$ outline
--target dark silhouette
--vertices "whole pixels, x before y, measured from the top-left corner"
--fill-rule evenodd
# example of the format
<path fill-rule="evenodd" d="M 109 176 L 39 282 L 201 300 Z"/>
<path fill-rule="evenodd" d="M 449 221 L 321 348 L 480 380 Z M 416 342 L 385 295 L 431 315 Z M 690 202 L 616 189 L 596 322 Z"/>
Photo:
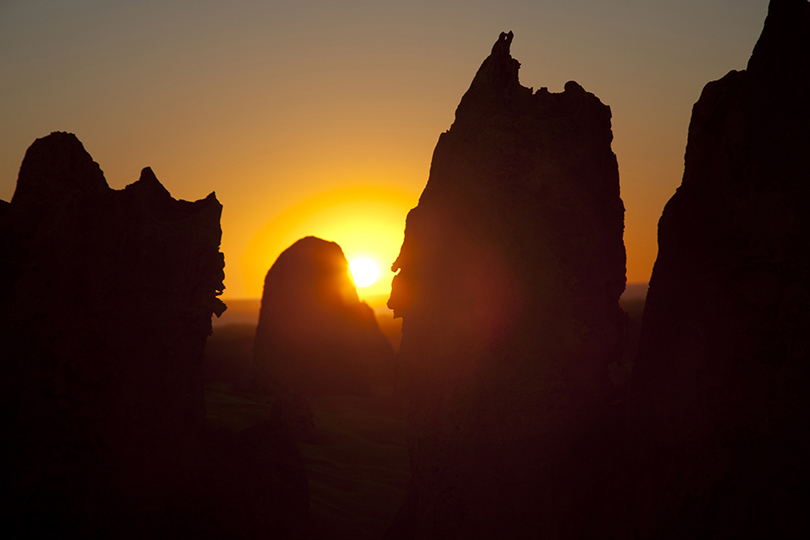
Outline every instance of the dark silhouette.
<path fill-rule="evenodd" d="M 205 350 L 204 371 L 204 383 L 207 388 L 218 388 L 229 391 L 244 392 L 250 392 L 252 384 L 253 345 L 256 330 L 254 324 L 232 324 L 215 327 L 212 337 L 208 339 Z M 229 300 L 229 311 L 232 309 Z"/>
<path fill-rule="evenodd" d="M 397 364 L 402 367 L 408 401 L 408 448 L 412 473 L 404 500 L 387 534 L 389 540 L 507 538 L 806 538 L 810 533 L 810 181 L 810 4 L 805 0 L 774 0 L 747 69 L 707 84 L 692 113 L 683 182 L 658 223 L 660 250 L 646 299 L 619 299 L 626 285 L 622 203 L 608 107 L 573 81 L 560 93 L 521 87 L 510 49 L 513 33 L 501 34 L 458 106 L 454 125 L 437 142 L 427 186 L 408 218 L 388 306 L 404 321 L 397 361 L 370 308 L 359 300 L 340 246 L 314 237 L 303 238 L 282 253 L 267 274 L 252 354 L 245 326 L 231 328 L 202 360 L 213 314 L 222 314 L 224 256 L 219 252 L 221 206 L 213 193 L 197 202 L 175 201 L 147 167 L 135 183 L 115 192 L 75 136 L 60 132 L 36 141 L 25 155 L 12 203 L 0 202 L 0 342 L 0 441 L 0 516 L 4 538 L 313 538 L 353 538 L 380 533 L 408 481 L 399 398 L 390 394 Z M 217 431 L 205 421 L 204 367 L 210 379 L 233 384 L 208 393 Z M 310 402 L 320 414 L 317 433 Z"/>
<path fill-rule="evenodd" d="M 617 521 L 631 524 L 630 538 L 807 538 L 810 534 L 810 370 L 810 77 L 810 4 L 805 0 L 773 0 L 760 38 L 745 72 L 732 71 L 720 80 L 707 84 L 693 110 L 686 153 L 683 183 L 667 205 L 659 224 L 659 253 L 650 284 L 632 387 L 628 419 L 632 497 L 620 505 L 628 509 Z"/>
<path fill-rule="evenodd" d="M 0 215 L 1 279 L 7 292 L 0 299 L 0 343 L 2 347 L 2 505 L 3 534 L 7 537 L 148 538 L 307 537 L 308 495 L 302 460 L 292 439 L 272 420 L 237 435 L 212 432 L 206 425 L 202 373 L 203 349 L 211 328 L 211 316 L 226 309 L 221 300 L 224 259 L 219 251 L 221 206 L 213 194 L 196 202 L 175 201 L 147 167 L 138 181 L 117 192 L 109 188 L 100 169 L 73 134 L 53 133 L 30 146 L 21 167 L 16 192 Z"/>
<path fill-rule="evenodd" d="M 257 391 L 271 395 L 293 393 L 309 397 L 323 395 L 369 395 L 374 387 L 393 383 L 393 350 L 377 325 L 372 308 L 360 300 L 348 271 L 348 263 L 339 245 L 312 236 L 299 240 L 282 253 L 267 273 L 254 346 L 254 384 Z"/>
<path fill-rule="evenodd" d="M 625 315 L 617 304 L 625 285 L 625 253 L 623 243 L 623 213 L 616 157 L 611 150 L 611 110 L 575 82 L 568 82 L 563 93 L 527 89 L 518 82 L 519 63 L 509 55 L 512 33 L 501 35 L 459 104 L 452 128 L 438 139 L 428 181 L 417 207 L 409 213 L 402 250 L 392 269 L 397 271 L 388 305 L 403 319 L 401 355 L 407 376 L 409 403 L 409 448 L 412 467 L 410 490 L 390 531 L 389 538 L 518 538 L 599 537 L 592 517 L 603 497 L 604 433 L 615 419 L 609 366 L 620 362 L 625 340 Z"/>

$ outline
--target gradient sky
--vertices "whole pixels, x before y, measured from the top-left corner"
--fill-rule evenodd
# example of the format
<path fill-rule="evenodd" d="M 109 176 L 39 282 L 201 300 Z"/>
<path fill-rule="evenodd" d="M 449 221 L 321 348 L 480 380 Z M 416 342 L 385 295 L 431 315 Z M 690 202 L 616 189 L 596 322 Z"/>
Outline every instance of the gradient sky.
<path fill-rule="evenodd" d="M 664 205 L 680 183 L 690 110 L 706 83 L 745 67 L 767 13 L 768 0 L 686 0 L 408 1 L 180 1 L 0 0 L 0 199 L 10 200 L 25 150 L 36 139 L 56 130 L 74 132 L 102 168 L 111 187 L 120 189 L 138 179 L 141 168 L 149 166 L 174 197 L 195 201 L 214 190 L 224 206 L 222 250 L 226 257 L 226 297 L 260 296 L 263 276 L 279 252 L 300 237 L 311 233 L 340 243 L 349 257 L 367 253 L 388 267 L 398 251 L 407 210 L 414 206 L 427 180 L 431 156 L 439 134 L 450 127 L 457 104 L 501 31 L 515 31 L 511 54 L 521 62 L 521 84 L 560 93 L 567 80 L 575 80 L 612 108 L 614 141 L 625 208 L 629 282 L 647 282 L 657 253 L 656 225 Z M 389 273 L 372 292 L 383 293 L 390 283 Z"/>

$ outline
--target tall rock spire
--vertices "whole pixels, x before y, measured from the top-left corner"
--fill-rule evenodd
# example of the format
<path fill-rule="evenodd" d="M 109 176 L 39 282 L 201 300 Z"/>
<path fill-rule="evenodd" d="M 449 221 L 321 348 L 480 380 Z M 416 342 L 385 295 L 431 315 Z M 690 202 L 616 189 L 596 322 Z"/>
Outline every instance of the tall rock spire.
<path fill-rule="evenodd" d="M 589 442 L 610 423 L 612 410 L 605 406 L 611 391 L 606 371 L 622 352 L 624 316 L 617 303 L 625 285 L 625 255 L 623 243 L 623 210 L 608 107 L 572 81 L 558 94 L 542 89 L 535 93 L 518 83 L 519 62 L 510 56 L 511 33 L 501 34 L 460 103 L 451 129 L 440 137 L 433 156 L 429 179 L 417 207 L 409 213 L 389 305 L 403 319 L 402 364 L 406 366 L 409 389 L 409 445 L 412 467 L 411 487 L 391 531 L 391 538 L 536 538 L 569 530 L 588 535 L 589 521 L 581 516 L 592 508 L 602 486 L 602 455 L 589 449 Z"/>
<path fill-rule="evenodd" d="M 810 533 L 806 510 L 810 494 L 810 260 L 810 11 L 807 0 L 773 0 L 760 38 L 745 72 L 732 71 L 720 80 L 707 84 L 693 110 L 686 153 L 683 183 L 667 205 L 659 224 L 659 253 L 650 285 L 630 398 L 628 422 L 635 467 L 634 492 L 631 501 L 636 538 L 722 538 L 803 537 Z"/>
<path fill-rule="evenodd" d="M 34 142 L 25 155 L 12 204 L 0 204 L 0 280 L 5 288 L 0 300 L 0 378 L 3 382 L 0 457 L 0 520 L 8 538 L 308 538 L 308 491 L 303 463 L 294 442 L 269 421 L 236 434 L 214 433 L 206 419 L 202 382 L 203 352 L 214 312 L 219 316 L 226 306 L 216 297 L 223 291 L 224 257 L 219 250 L 221 206 L 214 194 L 195 202 L 175 200 L 147 167 L 138 181 L 119 191 L 109 188 L 100 169 L 74 134 L 55 133 Z"/>

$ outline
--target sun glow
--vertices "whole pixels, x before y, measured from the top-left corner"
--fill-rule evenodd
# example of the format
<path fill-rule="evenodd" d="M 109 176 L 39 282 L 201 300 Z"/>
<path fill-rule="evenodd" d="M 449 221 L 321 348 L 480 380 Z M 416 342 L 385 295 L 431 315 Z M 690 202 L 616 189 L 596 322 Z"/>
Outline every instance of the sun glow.
<path fill-rule="evenodd" d="M 402 243 L 405 220 L 409 209 L 417 205 L 418 195 L 386 187 L 364 185 L 324 192 L 303 200 L 275 216 L 253 237 L 241 260 L 245 283 L 251 296 L 261 297 L 264 277 L 280 253 L 300 238 L 311 235 L 339 243 L 347 260 L 351 262 L 361 258 L 370 259 L 378 269 L 377 279 L 367 285 L 363 285 L 360 276 L 353 274 L 360 298 L 373 307 L 384 306 L 389 296 L 392 274 L 389 270 L 391 264 L 397 257 Z"/>
<path fill-rule="evenodd" d="M 380 269 L 376 262 L 366 257 L 358 257 L 350 261 L 350 270 L 354 280 L 356 287 L 360 288 L 367 287 L 375 283 L 379 277 L 380 273 Z"/>

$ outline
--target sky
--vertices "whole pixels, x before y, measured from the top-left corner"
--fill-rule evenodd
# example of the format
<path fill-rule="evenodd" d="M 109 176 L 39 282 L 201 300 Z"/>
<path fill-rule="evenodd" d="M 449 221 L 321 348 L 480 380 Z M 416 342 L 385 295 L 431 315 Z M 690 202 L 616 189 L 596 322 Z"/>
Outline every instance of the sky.
<path fill-rule="evenodd" d="M 118 190 L 135 181 L 147 165 L 176 199 L 198 200 L 214 190 L 223 207 L 221 248 L 226 258 L 225 298 L 260 297 L 264 275 L 279 253 L 299 238 L 311 234 L 340 243 L 349 259 L 363 255 L 377 260 L 384 273 L 378 284 L 359 291 L 362 297 L 384 297 L 391 283 L 388 268 L 398 253 L 407 211 L 415 205 L 427 180 L 432 153 L 440 134 L 452 125 L 456 106 L 501 31 L 513 31 L 512 55 L 521 62 L 520 80 L 524 86 L 562 92 L 565 81 L 574 80 L 611 107 L 625 218 L 628 282 L 647 282 L 657 253 L 656 228 L 663 207 L 680 183 L 691 108 L 706 83 L 745 68 L 767 13 L 768 0 L 497 0 L 324 1 L 194 0 L 0 0 L 0 199 L 10 201 L 26 147 L 54 130 L 75 133 L 102 169 L 110 186 Z"/>

